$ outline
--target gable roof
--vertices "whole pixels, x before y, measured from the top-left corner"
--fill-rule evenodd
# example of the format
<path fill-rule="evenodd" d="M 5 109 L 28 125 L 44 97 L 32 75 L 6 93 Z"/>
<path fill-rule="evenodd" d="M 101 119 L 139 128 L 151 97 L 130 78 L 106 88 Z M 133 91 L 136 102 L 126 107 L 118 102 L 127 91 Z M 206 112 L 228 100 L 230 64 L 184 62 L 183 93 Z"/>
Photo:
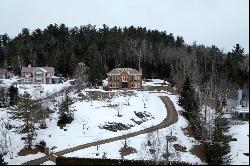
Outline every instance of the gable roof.
<path fill-rule="evenodd" d="M 130 68 L 114 68 L 116 69 L 112 69 L 109 73 L 106 74 L 108 75 L 112 75 L 112 74 L 116 75 L 117 73 L 117 75 L 121 73 L 125 70 L 129 73 L 127 74 L 136 75 L 141 75 L 141 74 L 138 70 Z"/>
<path fill-rule="evenodd" d="M 22 67 L 21 73 L 30 73 L 39 68 L 45 70 L 47 72 L 52 72 L 50 73 L 54 72 L 54 67 Z"/>
<path fill-rule="evenodd" d="M 37 68 L 32 72 L 40 70 L 46 73 L 48 71 L 40 67 L 38 68 Z"/>

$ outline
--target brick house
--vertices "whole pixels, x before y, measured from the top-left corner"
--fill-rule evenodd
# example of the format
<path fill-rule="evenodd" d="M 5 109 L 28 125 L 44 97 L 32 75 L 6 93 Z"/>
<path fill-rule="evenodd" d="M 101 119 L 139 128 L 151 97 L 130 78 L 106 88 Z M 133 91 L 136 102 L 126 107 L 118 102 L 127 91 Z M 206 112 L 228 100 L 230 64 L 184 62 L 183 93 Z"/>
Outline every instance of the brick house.
<path fill-rule="evenodd" d="M 31 67 L 31 65 L 27 66 L 29 67 L 22 67 L 21 74 L 21 76 L 20 83 L 25 84 L 55 84 L 59 82 L 59 77 L 54 76 L 55 72 L 54 71 L 54 67 Z"/>
<path fill-rule="evenodd" d="M 108 88 L 113 89 L 119 89 L 123 88 L 134 89 L 141 89 L 142 87 L 142 72 L 141 70 L 139 71 L 135 69 L 129 68 L 116 68 L 107 73 L 108 79 Z"/>

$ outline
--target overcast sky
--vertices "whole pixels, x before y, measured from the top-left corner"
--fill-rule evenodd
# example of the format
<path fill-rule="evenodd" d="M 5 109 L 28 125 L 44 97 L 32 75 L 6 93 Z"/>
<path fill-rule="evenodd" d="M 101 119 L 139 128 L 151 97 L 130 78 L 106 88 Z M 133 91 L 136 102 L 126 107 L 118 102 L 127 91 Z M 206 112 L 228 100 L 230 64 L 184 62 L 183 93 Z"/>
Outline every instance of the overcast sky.
<path fill-rule="evenodd" d="M 59 24 L 63 23 L 68 26 L 71 27 L 89 24 L 96 25 L 100 27 L 104 24 L 110 26 L 121 26 L 121 27 L 133 25 L 146 27 L 150 29 L 166 30 L 168 34 L 173 32 L 174 36 L 178 35 L 183 36 L 186 43 L 191 44 L 195 41 L 199 44 L 203 44 L 207 46 L 215 45 L 226 52 L 231 50 L 236 43 L 238 43 L 245 48 L 245 52 L 249 53 L 249 0 L 0 0 L 0 34 L 6 33 L 13 37 L 22 31 L 20 30 L 25 27 L 31 30 L 38 28 L 44 29 L 47 25 L 56 23 Z"/>

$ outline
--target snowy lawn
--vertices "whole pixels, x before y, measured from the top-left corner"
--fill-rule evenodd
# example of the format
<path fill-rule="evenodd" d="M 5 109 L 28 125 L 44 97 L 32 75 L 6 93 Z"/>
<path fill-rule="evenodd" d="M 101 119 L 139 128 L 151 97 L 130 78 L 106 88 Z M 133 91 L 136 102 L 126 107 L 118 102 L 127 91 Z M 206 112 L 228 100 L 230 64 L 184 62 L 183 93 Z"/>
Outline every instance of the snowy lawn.
<path fill-rule="evenodd" d="M 129 105 L 127 105 L 126 97 L 122 96 L 114 96 L 112 101 L 108 102 L 104 100 L 93 100 L 91 105 L 91 101 L 79 101 L 73 104 L 72 107 L 78 110 L 74 112 L 74 119 L 72 123 L 66 125 L 63 130 L 57 126 L 58 114 L 54 113 L 51 117 L 51 121 L 48 119 L 47 124 L 48 128 L 43 130 L 38 131 L 39 138 L 37 139 L 44 140 L 49 148 L 56 146 L 57 148 L 53 150 L 55 152 L 71 147 L 78 145 L 87 143 L 99 140 L 113 137 L 140 130 L 160 123 L 166 116 L 166 110 L 165 106 L 160 99 L 156 94 L 150 94 L 147 92 L 141 92 L 137 91 L 139 92 L 135 92 L 136 96 L 129 96 Z M 115 132 L 103 129 L 98 126 L 102 126 L 108 122 L 112 122 L 121 123 L 126 125 L 130 125 L 134 126 L 127 130 L 123 130 Z M 142 120 L 135 115 L 134 111 L 139 112 L 145 112 L 152 115 L 147 120 L 139 125 L 130 119 L 138 121 Z M 117 109 L 109 105 L 119 104 L 121 118 L 117 116 Z M 149 100 L 145 101 L 146 105 L 145 109 L 142 99 L 146 98 L 145 97 Z M 83 130 L 83 124 L 85 125 Z M 64 131 L 65 128 L 68 131 Z"/>
<path fill-rule="evenodd" d="M 66 125 L 62 130 L 57 125 L 58 117 L 58 113 L 56 112 L 50 115 L 50 118 L 46 119 L 48 128 L 36 130 L 38 135 L 33 144 L 36 144 L 43 140 L 47 143 L 46 144 L 50 149 L 54 146 L 53 153 L 61 150 L 90 142 L 113 137 L 140 130 L 160 123 L 165 118 L 167 113 L 165 106 L 158 96 L 157 94 L 151 94 L 147 92 L 134 91 L 134 95 L 130 96 L 123 96 L 121 92 L 113 91 L 114 95 L 111 101 L 107 101 L 106 99 L 100 100 L 95 100 L 91 101 L 87 100 L 78 101 L 72 105 L 76 110 L 74 113 L 74 121 L 70 124 Z M 11 139 L 11 145 L 8 145 L 9 152 L 4 157 L 6 162 L 10 164 L 20 164 L 27 161 L 44 156 L 44 154 L 39 153 L 34 155 L 22 156 L 18 156 L 17 153 L 24 148 L 24 141 L 20 139 L 25 135 L 17 134 L 14 128 L 7 132 Z M 114 132 L 99 128 L 107 122 L 115 122 L 133 126 L 128 130 L 123 130 Z M 1 109 L 0 116 L 16 127 L 21 124 L 21 122 L 8 118 L 11 116 L 6 109 Z M 145 120 L 140 124 L 135 123 L 135 121 L 143 121 L 135 115 L 134 111 L 139 112 L 144 112 L 150 116 L 142 119 Z M 110 105 L 118 104 L 121 117 L 117 117 L 117 108 L 110 106 Z M 49 102 L 47 104 L 51 109 L 55 108 L 55 103 Z M 27 85 L 30 93 L 32 93 L 32 86 Z M 48 85 L 47 89 L 53 89 L 54 85 Z M 61 101 L 61 97 L 56 97 L 57 102 Z M 13 152 L 13 159 L 10 159 L 11 152 Z M 72 98 L 78 95 L 71 94 Z M 92 89 L 92 91 L 96 91 L 96 89 Z M 83 130 L 83 123 L 85 125 Z M 43 85 L 45 88 L 47 85 Z M 82 93 L 86 95 L 86 92 Z"/>
<path fill-rule="evenodd" d="M 232 159 L 231 164 L 236 165 L 249 165 L 249 156 L 244 155 L 243 153 L 249 153 L 249 122 L 245 122 L 244 124 L 234 125 L 230 128 L 230 134 L 232 134 L 234 139 L 235 138 L 238 140 L 236 141 L 232 141 L 230 142 L 231 150 L 230 154 Z"/>
<path fill-rule="evenodd" d="M 153 140 L 157 140 L 159 137 L 158 143 L 158 147 L 160 150 L 157 156 L 158 159 L 164 159 L 161 157 L 166 151 L 166 135 L 170 135 L 171 131 L 173 136 L 177 138 L 174 142 L 169 142 L 169 150 L 170 154 L 169 160 L 176 161 L 182 161 L 201 164 L 204 164 L 199 158 L 189 152 L 192 147 L 198 143 L 194 138 L 186 136 L 182 130 L 187 127 L 188 123 L 186 119 L 179 114 L 179 118 L 177 122 L 169 127 L 159 130 L 159 132 L 153 132 L 154 138 Z M 86 149 L 80 150 L 70 153 L 63 155 L 66 157 L 74 157 L 97 158 L 102 158 L 104 157 L 114 159 L 121 159 L 122 157 L 119 151 L 124 145 L 124 140 L 116 141 L 111 143 L 100 145 L 97 147 L 91 147 Z M 123 157 L 130 160 L 143 160 L 141 159 L 148 160 L 156 158 L 149 152 L 149 146 L 147 146 L 147 134 L 143 134 L 126 140 L 129 147 L 135 148 L 137 152 Z M 181 108 L 177 105 L 178 96 L 174 95 L 167 95 L 173 102 L 178 112 Z M 187 148 L 185 152 L 176 151 L 173 145 L 178 144 Z M 160 93 L 156 93 L 153 95 L 157 95 L 161 96 L 165 94 Z"/>

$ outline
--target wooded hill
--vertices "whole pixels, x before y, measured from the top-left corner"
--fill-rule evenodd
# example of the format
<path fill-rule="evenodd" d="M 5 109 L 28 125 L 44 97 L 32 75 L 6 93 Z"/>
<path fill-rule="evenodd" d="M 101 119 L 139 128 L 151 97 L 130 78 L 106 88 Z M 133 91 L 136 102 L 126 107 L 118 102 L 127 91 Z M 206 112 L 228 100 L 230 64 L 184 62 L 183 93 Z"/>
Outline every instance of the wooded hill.
<path fill-rule="evenodd" d="M 26 66 L 31 63 L 34 66 L 51 66 L 55 67 L 56 73 L 69 77 L 73 76 L 76 64 L 83 61 L 89 68 L 89 80 L 92 81 L 105 78 L 108 71 L 116 67 L 129 67 L 138 69 L 139 65 L 139 56 L 141 62 L 140 64 L 145 78 L 163 78 L 172 81 L 183 80 L 189 75 L 194 83 L 201 85 L 208 83 L 212 86 L 237 85 L 241 86 L 248 85 L 249 69 L 249 56 L 244 54 L 244 49 L 237 43 L 230 53 L 224 53 L 215 46 L 209 47 L 194 44 L 190 45 L 185 44 L 183 37 L 180 36 L 174 37 L 173 34 L 156 30 L 148 30 L 145 28 L 132 26 L 121 28 L 116 26 L 111 28 L 105 25 L 101 28 L 96 28 L 95 26 L 89 25 L 71 28 L 67 27 L 63 24 L 59 25 L 55 24 L 51 24 L 43 30 L 37 29 L 32 32 L 25 27 L 19 35 L 11 39 L 5 34 L 0 36 L 0 66 L 13 70 L 15 74 L 20 74 L 21 66 Z"/>

